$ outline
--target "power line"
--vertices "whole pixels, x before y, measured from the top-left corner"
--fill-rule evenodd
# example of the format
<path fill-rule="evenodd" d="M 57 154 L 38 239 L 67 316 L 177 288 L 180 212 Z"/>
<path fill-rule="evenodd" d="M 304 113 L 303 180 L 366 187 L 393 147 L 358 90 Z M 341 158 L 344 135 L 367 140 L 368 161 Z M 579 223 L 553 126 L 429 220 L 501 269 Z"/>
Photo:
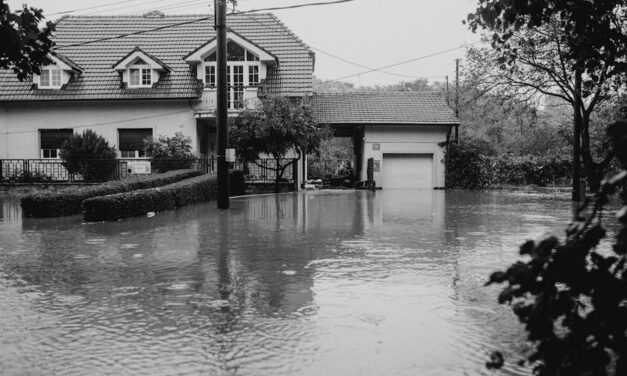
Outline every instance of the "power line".
<path fill-rule="evenodd" d="M 251 13 L 265 11 L 284 10 L 300 8 L 306 7 L 319 6 L 331 5 L 350 2 L 354 1 L 356 0 L 337 0 L 335 1 L 325 2 L 309 3 L 293 5 L 289 6 L 255 9 L 244 11 L 238 11 L 234 13 L 240 14 Z"/>

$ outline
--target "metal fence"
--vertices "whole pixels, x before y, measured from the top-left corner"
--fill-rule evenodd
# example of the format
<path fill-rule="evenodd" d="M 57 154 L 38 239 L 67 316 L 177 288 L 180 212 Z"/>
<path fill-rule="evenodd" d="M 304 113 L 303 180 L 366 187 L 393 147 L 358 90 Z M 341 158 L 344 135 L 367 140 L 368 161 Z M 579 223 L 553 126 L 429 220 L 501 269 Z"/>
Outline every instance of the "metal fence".
<path fill-rule="evenodd" d="M 74 182 L 99 182 L 111 180 L 118 180 L 144 174 L 159 173 L 179 169 L 194 169 L 206 173 L 215 172 L 217 168 L 217 161 L 213 156 L 208 159 L 130 159 L 102 160 L 89 160 L 81 161 L 80 173 L 69 173 L 62 159 L 0 159 L 0 183 L 51 183 Z M 276 161 L 272 159 L 260 159 L 254 162 L 248 162 L 240 161 L 230 164 L 231 169 L 243 170 L 245 180 L 252 182 L 274 182 L 276 174 Z M 293 161 L 292 166 L 287 167 L 281 180 L 292 182 L 295 175 L 292 170 L 298 165 L 293 159 L 282 159 L 279 163 L 283 166 Z"/>

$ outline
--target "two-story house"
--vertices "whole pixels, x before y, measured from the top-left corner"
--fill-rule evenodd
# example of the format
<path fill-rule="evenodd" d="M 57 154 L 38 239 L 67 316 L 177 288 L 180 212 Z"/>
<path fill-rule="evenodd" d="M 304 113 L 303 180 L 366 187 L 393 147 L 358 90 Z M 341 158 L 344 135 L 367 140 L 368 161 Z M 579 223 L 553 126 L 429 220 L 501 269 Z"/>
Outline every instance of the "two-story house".
<path fill-rule="evenodd" d="M 41 74 L 20 82 L 10 70 L 0 71 L 0 159 L 58 159 L 60 146 L 70 135 L 91 128 L 119 150 L 119 158 L 140 158 L 144 156 L 142 141 L 145 137 L 172 136 L 178 131 L 192 138 L 193 152 L 199 157 L 209 157 L 216 154 L 215 108 L 216 104 L 216 43 L 213 17 L 197 15 L 175 16 L 152 15 L 148 16 L 69 16 L 58 21 L 54 38 L 56 43 L 50 65 L 42 67 Z M 269 95 L 303 98 L 311 96 L 315 53 L 272 14 L 254 14 L 229 15 L 227 19 L 228 84 L 229 92 L 228 104 L 231 117 L 244 107 L 254 106 L 259 97 Z"/>

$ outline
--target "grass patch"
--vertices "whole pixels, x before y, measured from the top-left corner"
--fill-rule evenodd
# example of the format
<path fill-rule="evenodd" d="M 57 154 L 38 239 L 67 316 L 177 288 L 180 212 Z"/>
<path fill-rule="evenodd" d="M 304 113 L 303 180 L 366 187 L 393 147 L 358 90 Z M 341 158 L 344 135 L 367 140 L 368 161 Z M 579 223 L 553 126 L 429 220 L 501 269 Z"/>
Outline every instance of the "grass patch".
<path fill-rule="evenodd" d="M 171 171 L 161 174 L 155 174 L 135 177 L 123 180 L 109 182 L 87 187 L 83 187 L 69 188 L 59 192 L 47 192 L 30 194 L 21 198 L 21 205 L 24 217 L 56 217 L 79 214 L 83 211 L 81 205 L 84 200 L 94 197 L 132 191 L 136 190 L 163 186 L 200 175 L 201 173 L 195 170 L 178 170 L 176 171 Z"/>
<path fill-rule="evenodd" d="M 83 201 L 83 213 L 85 221 L 108 221 L 144 215 L 149 212 L 157 212 L 172 209 L 193 203 L 214 200 L 217 195 L 217 180 L 215 175 L 203 175 L 165 186 L 90 198 Z"/>

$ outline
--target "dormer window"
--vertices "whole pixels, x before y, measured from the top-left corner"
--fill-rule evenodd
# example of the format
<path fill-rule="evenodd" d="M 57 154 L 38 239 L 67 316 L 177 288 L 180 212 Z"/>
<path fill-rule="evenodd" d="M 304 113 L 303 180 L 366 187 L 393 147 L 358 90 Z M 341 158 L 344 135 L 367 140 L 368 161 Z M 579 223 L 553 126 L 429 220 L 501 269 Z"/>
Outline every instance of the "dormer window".
<path fill-rule="evenodd" d="M 61 88 L 63 83 L 62 78 L 62 70 L 58 68 L 43 68 L 41 72 L 39 84 L 39 88 Z"/>
<path fill-rule="evenodd" d="M 155 57 L 145 52 L 138 47 L 134 47 L 136 48 L 128 54 L 112 67 L 120 73 L 123 86 L 130 89 L 141 88 L 149 88 L 158 83 L 161 76 L 171 69 Z"/>
<path fill-rule="evenodd" d="M 44 89 L 59 90 L 70 81 L 73 76 L 82 74 L 82 69 L 68 58 L 56 52 L 52 52 L 48 56 L 51 62 L 49 65 L 41 67 L 39 75 L 35 74 L 33 76 L 33 82 L 38 89 Z"/>

